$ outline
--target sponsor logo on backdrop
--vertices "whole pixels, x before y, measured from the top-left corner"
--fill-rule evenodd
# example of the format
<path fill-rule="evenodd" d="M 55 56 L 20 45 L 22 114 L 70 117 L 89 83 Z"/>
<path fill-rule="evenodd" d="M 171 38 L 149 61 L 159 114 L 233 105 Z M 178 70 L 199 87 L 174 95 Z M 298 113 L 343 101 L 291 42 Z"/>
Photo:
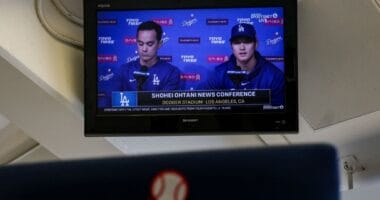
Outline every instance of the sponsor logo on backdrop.
<path fill-rule="evenodd" d="M 162 38 L 162 42 L 163 44 L 167 43 L 170 39 L 170 37 L 166 35 L 166 32 L 163 32 Z"/>
<path fill-rule="evenodd" d="M 137 40 L 135 36 L 126 36 L 124 39 L 124 43 L 128 45 L 135 44 L 137 43 Z"/>
<path fill-rule="evenodd" d="M 170 26 L 174 24 L 174 20 L 171 18 L 157 18 L 159 19 L 155 19 L 151 20 L 162 26 Z"/>
<path fill-rule="evenodd" d="M 284 61 L 284 57 L 280 56 L 264 56 L 265 59 L 271 62 L 279 62 Z"/>
<path fill-rule="evenodd" d="M 270 38 L 266 39 L 266 45 L 269 46 L 277 45 L 279 43 L 283 41 L 283 37 L 281 35 L 280 36 L 278 32 L 276 32 L 274 37 L 272 38 Z"/>
<path fill-rule="evenodd" d="M 192 81 L 197 81 L 201 80 L 201 75 L 198 73 L 185 73 L 180 75 L 181 80 Z"/>
<path fill-rule="evenodd" d="M 160 58 L 160 60 L 168 62 L 172 62 L 172 56 L 167 56 L 162 55 L 158 56 Z"/>
<path fill-rule="evenodd" d="M 139 59 L 138 51 L 135 51 L 135 55 L 128 57 L 127 57 L 126 61 L 127 63 L 135 61 Z"/>
<path fill-rule="evenodd" d="M 266 18 L 264 24 L 269 25 L 283 25 L 283 23 L 284 23 L 282 18 L 278 18 L 276 19 L 272 18 L 268 18 L 267 20 Z"/>
<path fill-rule="evenodd" d="M 210 43 L 213 44 L 219 44 L 217 45 L 221 44 L 225 44 L 226 42 L 226 40 L 219 36 L 210 36 L 209 39 Z"/>
<path fill-rule="evenodd" d="M 137 26 L 141 24 L 143 22 L 138 18 L 126 18 L 126 21 L 127 25 L 132 26 Z"/>
<path fill-rule="evenodd" d="M 111 68 L 108 68 L 107 71 L 107 73 L 99 76 L 99 81 L 108 81 L 114 77 L 114 73 L 112 72 Z"/>
<path fill-rule="evenodd" d="M 197 61 L 197 59 L 195 55 L 181 55 L 181 58 L 184 63 L 196 63 Z"/>
<path fill-rule="evenodd" d="M 249 18 L 237 18 L 237 22 L 240 24 L 244 23 L 253 25 L 254 23 L 255 22 L 251 21 L 251 18 L 247 17 Z"/>
<path fill-rule="evenodd" d="M 117 24 L 117 20 L 115 19 L 98 19 L 98 21 L 97 21 L 99 25 L 115 25 Z"/>
<path fill-rule="evenodd" d="M 98 61 L 99 63 L 112 62 L 117 62 L 118 60 L 118 59 L 117 55 L 98 55 Z"/>
<path fill-rule="evenodd" d="M 185 19 L 182 23 L 182 26 L 189 27 L 198 22 L 197 18 L 195 18 L 194 14 L 190 14 L 190 19 L 186 20 Z"/>
<path fill-rule="evenodd" d="M 124 39 L 124 43 L 128 45 L 135 44 L 137 43 L 137 38 L 134 36 L 126 36 Z M 163 32 L 162 39 L 163 44 L 168 42 L 170 38 L 167 36 L 165 32 Z"/>
<path fill-rule="evenodd" d="M 267 25 L 282 25 L 283 23 L 283 18 L 279 18 L 278 14 L 277 13 L 269 14 L 255 13 L 251 13 L 251 19 L 256 19 L 259 23 L 263 23 Z"/>
<path fill-rule="evenodd" d="M 228 25 L 228 19 L 206 19 L 206 24 L 209 25 Z"/>
<path fill-rule="evenodd" d="M 200 37 L 179 37 L 178 40 L 179 43 L 200 43 Z"/>
<path fill-rule="evenodd" d="M 99 40 L 100 44 L 113 45 L 115 41 L 111 36 L 101 36 L 99 37 L 98 38 L 98 42 Z"/>
<path fill-rule="evenodd" d="M 211 63 L 222 63 L 229 60 L 229 57 L 226 55 L 209 55 L 207 58 L 208 62 Z"/>

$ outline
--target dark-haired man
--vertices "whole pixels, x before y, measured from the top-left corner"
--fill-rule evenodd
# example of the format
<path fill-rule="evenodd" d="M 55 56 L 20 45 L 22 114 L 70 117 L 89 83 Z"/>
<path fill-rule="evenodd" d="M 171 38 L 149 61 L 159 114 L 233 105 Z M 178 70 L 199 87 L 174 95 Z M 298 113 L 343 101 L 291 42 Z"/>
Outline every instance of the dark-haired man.
<path fill-rule="evenodd" d="M 137 29 L 137 44 L 139 59 L 121 66 L 119 71 L 115 77 L 115 89 L 123 91 L 147 91 L 170 90 L 179 90 L 181 85 L 180 74 L 180 70 L 172 65 L 159 59 L 157 53 L 162 44 L 162 36 L 163 32 L 160 25 L 152 21 L 147 21 L 140 24 Z"/>
<path fill-rule="evenodd" d="M 257 50 L 257 40 L 255 28 L 249 24 L 236 24 L 231 30 L 231 35 L 230 42 L 233 54 L 231 55 L 229 60 L 217 66 L 210 75 L 207 81 L 203 84 L 201 89 L 270 89 L 271 99 L 271 105 L 284 105 L 284 76 L 283 72 L 271 63 L 263 58 Z M 241 78 L 230 78 L 237 75 Z"/>

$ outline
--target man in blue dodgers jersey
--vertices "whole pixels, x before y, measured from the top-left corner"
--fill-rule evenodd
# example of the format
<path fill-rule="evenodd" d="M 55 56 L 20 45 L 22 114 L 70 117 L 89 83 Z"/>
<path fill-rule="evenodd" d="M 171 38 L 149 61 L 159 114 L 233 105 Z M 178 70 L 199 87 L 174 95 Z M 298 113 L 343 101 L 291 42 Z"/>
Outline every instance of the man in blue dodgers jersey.
<path fill-rule="evenodd" d="M 236 24 L 231 30 L 231 35 L 230 42 L 233 53 L 228 61 L 216 66 L 204 84 L 201 84 L 201 89 L 205 89 L 209 90 L 214 89 L 270 89 L 271 97 L 271 105 L 284 105 L 284 89 L 285 81 L 283 72 L 263 57 L 261 55 L 257 50 L 257 40 L 255 28 L 249 24 Z"/>
<path fill-rule="evenodd" d="M 139 58 L 138 60 L 122 65 L 115 78 L 115 89 L 122 91 L 147 91 L 170 90 L 177 90 L 181 88 L 180 70 L 176 67 L 164 61 L 160 60 L 157 54 L 158 50 L 162 45 L 162 29 L 160 25 L 152 21 L 147 21 L 140 24 L 137 29 L 137 43 Z"/>

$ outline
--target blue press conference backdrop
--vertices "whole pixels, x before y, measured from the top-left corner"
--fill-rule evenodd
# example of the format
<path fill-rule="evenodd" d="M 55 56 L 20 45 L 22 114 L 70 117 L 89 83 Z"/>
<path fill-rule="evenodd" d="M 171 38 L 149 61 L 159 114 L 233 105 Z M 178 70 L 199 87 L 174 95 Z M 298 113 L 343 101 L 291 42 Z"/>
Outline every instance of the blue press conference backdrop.
<path fill-rule="evenodd" d="M 156 22 L 162 26 L 164 32 L 163 37 L 163 44 L 158 53 L 159 57 L 178 67 L 183 72 L 181 77 L 185 82 L 185 89 L 190 90 L 194 88 L 202 81 L 206 80 L 208 71 L 212 69 L 219 64 L 227 60 L 232 53 L 229 41 L 231 28 L 238 23 L 248 23 L 253 24 L 257 31 L 258 43 L 258 51 L 268 60 L 284 72 L 284 27 L 283 9 L 279 7 L 272 7 L 268 8 L 241 8 L 219 9 L 197 9 L 175 10 L 149 10 L 127 11 L 99 11 L 97 15 L 98 21 L 97 31 L 98 75 L 98 87 L 99 99 L 98 106 L 106 105 L 105 100 L 112 92 L 110 90 L 115 73 L 122 64 L 133 61 L 138 59 L 136 40 L 136 34 L 137 26 L 145 21 L 152 20 Z"/>

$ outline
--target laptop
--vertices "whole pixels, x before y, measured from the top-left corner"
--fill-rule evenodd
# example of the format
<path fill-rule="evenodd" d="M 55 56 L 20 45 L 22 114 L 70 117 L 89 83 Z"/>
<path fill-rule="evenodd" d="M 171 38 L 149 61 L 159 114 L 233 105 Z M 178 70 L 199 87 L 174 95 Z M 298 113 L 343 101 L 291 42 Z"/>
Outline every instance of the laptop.
<path fill-rule="evenodd" d="M 145 200 L 218 199 L 288 200 L 339 200 L 338 158 L 334 147 L 322 144 L 314 145 L 286 146 L 259 148 L 248 148 L 191 152 L 98 159 L 65 161 L 7 166 L 0 168 L 0 199 L 96 199 L 141 199 Z"/>

